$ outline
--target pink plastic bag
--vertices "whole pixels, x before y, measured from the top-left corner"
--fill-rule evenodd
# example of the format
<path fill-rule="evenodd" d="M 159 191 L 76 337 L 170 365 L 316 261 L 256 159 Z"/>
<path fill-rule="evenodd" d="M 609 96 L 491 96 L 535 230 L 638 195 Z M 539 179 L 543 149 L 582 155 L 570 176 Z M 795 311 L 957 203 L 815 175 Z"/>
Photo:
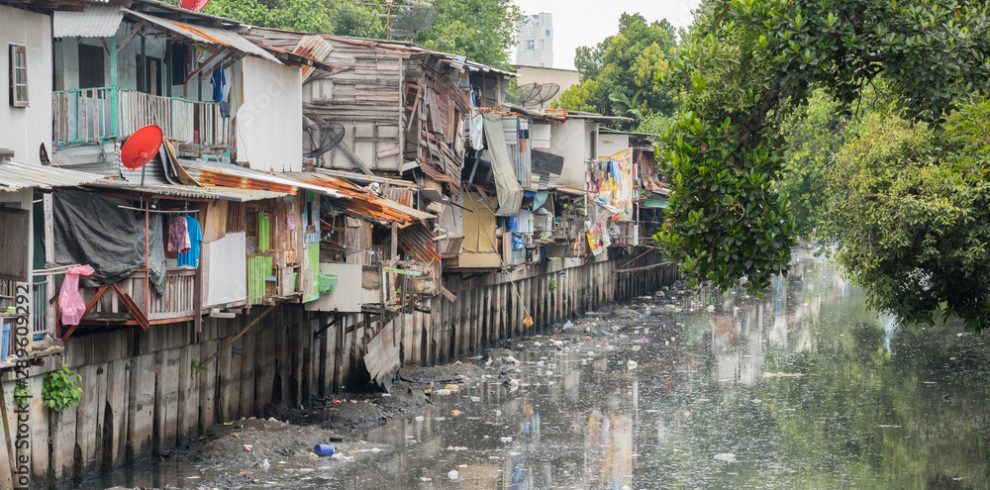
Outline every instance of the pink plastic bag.
<path fill-rule="evenodd" d="M 63 283 L 59 292 L 58 302 L 61 312 L 63 325 L 79 325 L 80 322 L 85 312 L 86 305 L 79 293 L 79 276 L 91 276 L 95 271 L 89 264 L 84 266 L 72 267 L 67 270 Z"/>

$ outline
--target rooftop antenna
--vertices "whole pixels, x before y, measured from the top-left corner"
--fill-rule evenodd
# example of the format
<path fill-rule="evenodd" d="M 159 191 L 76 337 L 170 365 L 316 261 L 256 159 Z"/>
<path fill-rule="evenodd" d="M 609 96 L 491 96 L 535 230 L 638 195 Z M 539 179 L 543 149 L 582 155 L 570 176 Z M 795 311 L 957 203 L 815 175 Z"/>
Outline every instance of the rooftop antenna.
<path fill-rule="evenodd" d="M 515 92 L 512 97 L 512 101 L 520 105 L 526 105 L 529 100 L 531 100 L 534 94 L 538 93 L 539 88 L 539 84 L 535 83 L 528 83 L 530 84 L 517 85 L 514 92 Z"/>
<path fill-rule="evenodd" d="M 517 86 L 514 102 L 524 107 L 542 106 L 547 102 L 553 99 L 560 91 L 560 85 L 553 83 L 540 84 L 538 83 L 530 83 Z"/>
<path fill-rule="evenodd" d="M 428 3 L 412 3 L 405 5 L 396 4 L 395 0 L 386 0 L 387 4 L 386 16 L 386 35 L 388 39 L 399 38 L 413 38 L 429 29 L 437 19 L 436 9 Z"/>
<path fill-rule="evenodd" d="M 539 93 L 535 95 L 532 103 L 541 107 L 547 102 L 548 102 L 558 95 L 561 89 L 559 85 L 555 83 L 547 83 L 539 85 Z"/>

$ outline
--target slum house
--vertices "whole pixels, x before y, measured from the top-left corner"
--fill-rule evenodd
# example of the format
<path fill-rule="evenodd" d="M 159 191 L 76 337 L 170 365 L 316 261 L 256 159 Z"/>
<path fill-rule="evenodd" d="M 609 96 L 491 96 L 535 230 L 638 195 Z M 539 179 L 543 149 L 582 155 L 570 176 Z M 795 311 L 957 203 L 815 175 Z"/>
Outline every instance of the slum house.
<path fill-rule="evenodd" d="M 586 181 L 590 163 L 596 161 L 597 122 L 612 120 L 589 114 L 572 113 L 587 133 L 578 135 L 577 148 L 587 148 L 569 167 L 580 175 L 558 206 L 551 188 L 557 186 L 564 169 L 564 152 L 552 153 L 550 132 L 567 121 L 566 116 L 511 107 L 504 102 L 510 74 L 403 43 L 254 30 L 255 40 L 269 47 L 321 57 L 339 70 L 331 75 L 314 72 L 305 84 L 306 110 L 312 132 L 304 139 L 318 172 L 355 180 L 362 173 L 364 182 L 394 193 L 396 181 L 412 183 L 421 208 L 441 215 L 433 226 L 434 241 L 443 259 L 443 299 L 419 302 L 420 310 L 432 312 L 426 320 L 441 323 L 431 329 L 418 323 L 411 330 L 422 336 L 403 340 L 403 359 L 429 358 L 458 350 L 456 342 L 478 342 L 484 335 L 458 336 L 448 311 L 459 287 L 471 287 L 458 278 L 480 273 L 505 288 L 512 275 L 501 273 L 523 266 L 532 274 L 582 265 L 587 254 Z M 456 77 L 461 75 L 450 67 L 466 66 L 468 86 L 458 83 L 472 110 L 461 137 L 443 140 L 454 120 L 440 118 L 458 103 L 444 105 L 443 91 L 429 84 L 422 99 L 407 96 L 418 89 L 420 77 L 405 79 L 403 69 L 416 74 L 424 56 Z M 440 141 L 459 152 L 463 143 L 465 159 L 458 184 L 444 178 L 439 186 L 435 168 L 423 165 L 422 152 L 407 152 L 404 166 L 395 149 L 423 147 L 422 141 Z M 376 310 L 377 276 L 385 276 L 373 265 L 365 268 L 361 301 L 364 312 Z M 542 264 L 542 245 L 535 238 L 554 246 L 554 230 L 559 241 L 574 249 L 567 264 L 561 257 Z M 371 239 L 372 252 L 361 255 L 372 262 L 389 238 L 384 229 Z M 502 302 L 520 302 L 522 294 L 512 285 L 512 294 L 500 296 Z M 315 308 L 327 313 L 339 305 L 330 303 Z M 595 260 L 608 259 L 601 246 Z M 362 352 L 349 336 L 344 342 Z M 403 327 L 399 336 L 405 338 L 411 329 Z M 373 331 L 392 332 L 374 325 Z M 367 329 L 368 321 L 354 326 Z M 494 159 L 490 149 L 500 149 Z M 426 123 L 418 126 L 418 117 Z"/>
<path fill-rule="evenodd" d="M 460 256 L 448 264 L 452 270 L 462 270 L 491 268 L 502 269 L 541 263 L 542 245 L 550 241 L 552 207 L 550 180 L 561 172 L 562 158 L 549 153 L 549 127 L 564 120 L 504 103 L 494 108 L 476 107 L 470 121 L 470 147 L 464 173 L 465 185 L 470 189 L 463 215 L 465 246 Z"/>
<path fill-rule="evenodd" d="M 65 357 L 34 368 L 27 388 L 38 395 L 44 375 L 64 363 L 80 372 L 85 391 L 82 403 L 51 425 L 39 398 L 32 400 L 34 473 L 41 476 L 53 467 L 53 477 L 75 476 L 100 462 L 108 468 L 152 452 L 166 451 L 192 432 L 241 413 L 255 413 L 274 400 L 299 401 L 308 387 L 300 345 L 309 338 L 289 335 L 289 342 L 259 342 L 257 338 L 286 339 L 282 331 L 299 327 L 301 309 L 275 309 L 270 305 L 318 299 L 318 261 L 307 260 L 319 235 L 319 195 L 348 200 L 342 193 L 285 179 L 251 168 L 301 170 L 301 67 L 313 62 L 291 54 L 266 52 L 236 33 L 245 27 L 231 21 L 186 12 L 162 3 L 138 1 L 81 5 L 72 11 L 30 12 L 3 6 L 8 19 L 30 27 L 37 16 L 40 38 L 24 37 L 24 49 L 10 49 L 11 90 L 19 97 L 3 107 L 4 125 L 25 131 L 14 142 L 30 163 L 3 161 L 2 200 L 29 212 L 3 213 L 7 238 L 21 240 L 5 269 L 31 271 L 4 277 L 22 280 L 33 275 L 34 297 L 27 315 L 38 343 L 47 353 L 65 346 Z M 146 123 L 159 125 L 166 135 L 160 155 L 137 173 L 122 166 L 119 145 Z M 260 181 L 258 186 L 222 186 L 211 180 L 215 174 L 201 168 L 206 162 L 243 173 L 238 181 Z M 25 98 L 27 74 L 56 82 L 58 89 L 36 82 Z M 240 359 L 247 343 L 274 347 Z M 245 328 L 262 322 L 267 329 L 245 336 Z M 281 132 L 286 135 L 265 145 L 249 145 Z M 64 302 L 55 291 L 70 291 L 75 301 Z M 179 228 L 185 246 L 174 243 Z M 249 308 L 257 304 L 269 306 L 260 312 Z"/>
<path fill-rule="evenodd" d="M 0 261 L 0 310 L 3 331 L 10 332 L 18 321 L 28 321 L 36 327 L 43 319 L 34 318 L 32 304 L 44 304 L 32 298 L 35 291 L 39 298 L 45 295 L 43 279 L 37 285 L 30 277 L 35 255 L 35 211 L 33 186 L 40 178 L 30 174 L 51 147 L 51 88 L 33 81 L 52 79 L 52 63 L 51 15 L 55 8 L 85 9 L 87 1 L 49 3 L 42 8 L 30 9 L 30 2 L 1 2 L 0 10 L 0 72 L 6 80 L 7 88 L 0 103 L 0 164 L 4 165 L 0 179 L 0 251 L 4 257 Z M 25 318 L 23 308 L 17 317 L 18 295 L 25 299 L 31 298 Z M 10 336 L 7 332 L 8 347 L 0 350 L 0 357 L 7 356 Z M 62 182 L 72 186 L 78 180 L 66 179 Z M 13 166 L 24 170 L 15 174 Z"/>
<path fill-rule="evenodd" d="M 65 362 L 83 375 L 84 395 L 79 406 L 51 419 L 39 402 L 33 402 L 33 468 L 38 476 L 53 468 L 54 477 L 76 476 L 99 465 L 106 469 L 149 453 L 161 453 L 216 422 L 264 412 L 270 405 L 305 403 L 313 393 L 348 387 L 360 389 L 369 378 L 384 384 L 399 363 L 431 363 L 478 350 L 491 341 L 538 329 L 602 303 L 640 293 L 672 278 L 668 269 L 623 280 L 609 272 L 620 267 L 617 259 L 586 261 L 580 256 L 564 267 L 557 258 L 529 267 L 430 276 L 415 263 L 439 264 L 443 245 L 457 239 L 435 223 L 437 213 L 478 201 L 453 202 L 464 183 L 464 161 L 436 166 L 440 153 L 420 154 L 420 149 L 441 145 L 442 154 L 468 143 L 467 119 L 452 140 L 443 136 L 442 114 L 462 96 L 471 104 L 472 78 L 499 88 L 505 75 L 448 56 L 436 66 L 466 67 L 468 85 L 441 111 L 421 85 L 409 111 L 420 118 L 416 144 L 403 138 L 400 152 L 421 155 L 395 172 L 360 172 L 322 167 L 295 169 L 293 148 L 280 148 L 287 164 L 254 152 L 239 128 L 272 122 L 251 120 L 248 108 L 263 101 L 303 111 L 294 90 L 247 94 L 248 80 L 226 86 L 219 127 L 228 127 L 225 146 L 210 137 L 209 109 L 193 109 L 192 135 L 165 130 L 167 143 L 159 156 L 138 173 L 120 167 L 119 144 L 127 138 L 119 120 L 141 112 L 119 110 L 121 88 L 88 99 L 67 125 L 54 115 L 56 143 L 51 171 L 86 173 L 61 182 L 80 188 L 43 197 L 46 261 L 43 272 L 65 284 L 69 265 L 101 265 L 98 255 L 58 259 L 57 249 L 69 243 L 95 243 L 93 239 L 54 239 L 92 224 L 77 215 L 84 206 L 101 206 L 85 216 L 119 215 L 112 241 L 131 246 L 129 265 L 114 282 L 108 274 L 93 274 L 81 289 L 84 306 L 77 327 L 57 310 L 44 328 L 65 347 Z M 132 2 L 115 31 L 97 42 L 109 44 L 147 35 L 163 22 L 185 32 L 221 31 L 190 41 L 194 50 L 222 38 L 235 60 L 210 80 L 236 80 L 246 63 L 269 62 L 275 74 L 293 69 L 300 80 L 334 74 L 337 68 L 317 54 L 326 46 L 278 47 L 259 42 L 276 61 L 250 52 L 251 29 L 232 21 L 188 13 L 158 2 Z M 196 220 L 202 233 L 198 268 L 168 257 L 170 225 L 185 222 L 188 237 L 190 218 Z M 498 153 L 512 144 L 500 110 L 482 116 L 494 120 L 481 126 L 487 146 Z M 499 196 L 497 181 L 484 179 L 494 203 L 475 208 L 496 211 L 500 198 L 521 209 L 517 189 Z M 333 266 L 360 265 L 360 300 L 337 294 L 356 290 L 354 271 L 335 275 Z M 224 57 L 224 53 L 182 58 L 192 65 L 187 73 L 208 71 L 209 56 Z M 44 374 L 59 364 L 47 362 L 32 373 L 30 389 L 38 394 Z M 514 168 L 498 180 L 512 188 L 525 186 Z M 326 301 L 332 303 L 309 314 L 293 304 Z M 108 119 L 112 130 L 93 140 L 78 137 L 105 130 Z M 193 285 L 167 292 L 170 277 L 188 285 Z M 143 18 L 128 11 L 156 19 L 139 28 L 131 23 Z M 516 147 L 528 145 L 516 122 Z M 163 296 L 156 293 L 156 277 L 165 279 Z M 486 99 L 476 107 L 496 102 L 500 88 Z M 86 43 L 86 34 L 58 38 Z M 333 288 L 334 280 L 351 282 L 344 288 Z M 344 302 L 361 311 L 344 314 Z M 369 272 L 364 265 L 385 255 Z M 84 191 L 91 199 L 68 199 Z M 160 96 L 174 103 L 176 91 Z M 117 80 L 125 79 L 118 59 Z M 125 227 L 130 239 L 117 237 Z M 172 43 L 183 39 L 165 33 Z M 448 248 L 461 254 L 461 244 Z"/>
<path fill-rule="evenodd" d="M 303 86 L 308 130 L 303 144 L 316 172 L 307 181 L 326 184 L 330 178 L 362 186 L 378 196 L 393 201 L 391 207 L 401 206 L 402 220 L 362 221 L 342 213 L 323 217 L 330 230 L 323 242 L 323 267 L 326 272 L 349 277 L 361 277 L 361 288 L 335 291 L 306 308 L 348 318 L 340 321 L 391 336 L 388 318 L 395 318 L 399 332 L 406 332 L 406 316 L 412 309 L 428 314 L 430 301 L 441 292 L 441 259 L 459 254 L 461 247 L 460 221 L 449 218 L 462 200 L 461 178 L 465 151 L 466 115 L 485 90 L 487 99 L 499 103 L 503 76 L 458 57 L 403 43 L 328 36 L 306 36 L 288 32 L 255 30 L 255 39 L 271 49 L 310 54 L 333 66 L 334 71 L 312 70 Z M 335 377 L 341 381 L 348 375 L 347 367 L 337 367 Z M 477 90 L 479 97 L 471 98 L 471 80 L 484 85 Z M 341 342 L 351 346 L 356 338 L 342 336 Z M 367 369 L 379 375 L 383 370 L 369 365 Z M 421 322 L 424 318 L 411 318 L 409 322 Z"/>
<path fill-rule="evenodd" d="M 669 189 L 664 182 L 664 177 L 659 169 L 657 157 L 657 146 L 653 135 L 631 132 L 623 132 L 609 129 L 600 131 L 600 148 L 617 141 L 620 145 L 628 141 L 626 145 L 632 152 L 633 164 L 636 170 L 634 221 L 630 222 L 638 228 L 638 237 L 633 237 L 631 232 L 623 234 L 629 239 L 623 245 L 629 246 L 656 247 L 652 237 L 663 224 Z M 609 148 L 602 152 L 608 154 Z"/>

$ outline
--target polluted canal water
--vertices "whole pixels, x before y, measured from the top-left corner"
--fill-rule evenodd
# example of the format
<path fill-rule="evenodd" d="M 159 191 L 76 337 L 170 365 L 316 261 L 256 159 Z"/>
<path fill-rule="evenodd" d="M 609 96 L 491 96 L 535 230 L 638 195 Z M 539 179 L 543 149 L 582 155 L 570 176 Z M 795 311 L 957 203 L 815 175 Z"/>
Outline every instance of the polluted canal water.
<path fill-rule="evenodd" d="M 194 488 L 444 488 L 501 489 L 806 488 L 990 488 L 988 405 L 990 398 L 990 352 L 983 336 L 952 327 L 895 326 L 891 319 L 868 310 L 861 295 L 828 260 L 804 256 L 763 298 L 748 298 L 744 293 L 688 295 L 673 289 L 573 321 L 551 335 L 516 338 L 470 362 L 474 374 L 453 388 L 435 384 L 429 405 L 399 415 L 376 427 L 341 433 L 334 458 L 317 458 L 305 449 L 278 459 L 233 451 L 226 465 L 206 467 L 192 456 L 115 476 L 100 484 Z M 309 431 L 305 426 L 283 424 L 285 433 Z"/>

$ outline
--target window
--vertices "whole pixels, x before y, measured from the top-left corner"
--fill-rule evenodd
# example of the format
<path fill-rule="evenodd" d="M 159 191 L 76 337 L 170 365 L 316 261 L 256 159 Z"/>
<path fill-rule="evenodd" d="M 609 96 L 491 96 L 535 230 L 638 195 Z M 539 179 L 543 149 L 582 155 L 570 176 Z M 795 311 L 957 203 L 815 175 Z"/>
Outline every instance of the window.
<path fill-rule="evenodd" d="M 78 49 L 78 59 L 79 63 L 78 74 L 78 85 L 80 89 L 93 88 L 105 87 L 105 70 L 104 47 L 79 44 Z"/>
<path fill-rule="evenodd" d="M 9 71 L 10 105 L 14 107 L 28 107 L 27 62 L 26 47 L 22 45 L 9 44 Z"/>
<path fill-rule="evenodd" d="M 536 40 L 531 40 L 527 41 L 527 49 L 531 51 L 534 51 L 536 46 L 535 41 Z"/>

